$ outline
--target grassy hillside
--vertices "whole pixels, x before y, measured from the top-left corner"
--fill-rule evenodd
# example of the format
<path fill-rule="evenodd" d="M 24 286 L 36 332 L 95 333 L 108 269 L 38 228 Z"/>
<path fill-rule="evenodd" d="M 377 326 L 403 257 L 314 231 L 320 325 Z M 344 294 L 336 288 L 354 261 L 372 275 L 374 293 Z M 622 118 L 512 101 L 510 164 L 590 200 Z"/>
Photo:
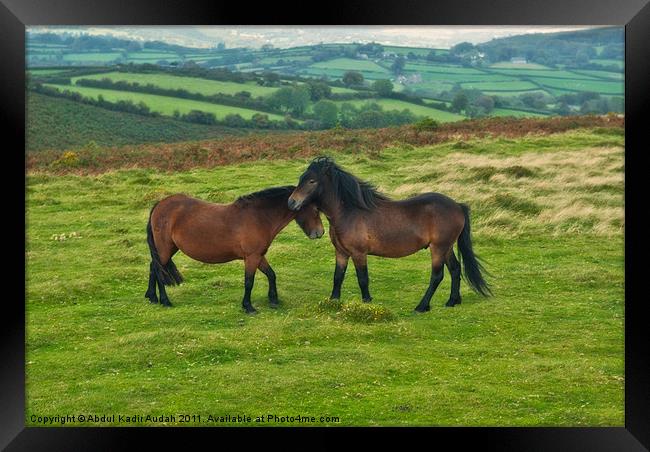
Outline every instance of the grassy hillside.
<path fill-rule="evenodd" d="M 621 130 L 624 124 L 623 118 L 612 116 L 581 116 L 566 118 L 561 117 L 545 118 L 511 118 L 504 117 L 459 121 L 444 123 L 434 129 L 424 130 L 411 126 L 406 126 L 377 129 L 337 129 L 317 132 L 257 133 L 244 137 L 226 135 L 218 139 L 187 142 L 147 144 L 106 149 L 100 148 L 75 150 L 75 157 L 70 161 L 62 161 L 62 152 L 54 150 L 27 154 L 27 169 L 51 172 L 58 174 L 69 173 L 88 174 L 135 167 L 154 168 L 160 171 L 176 171 L 202 167 L 209 168 L 236 163 L 272 159 L 285 159 L 314 157 L 327 150 L 353 154 L 366 153 L 377 156 L 395 145 L 423 147 L 449 142 L 462 146 L 464 141 L 487 136 L 496 136 L 512 140 L 527 136 L 545 135 L 579 129 L 597 130 L 608 134 L 610 129 Z M 507 116 L 513 116 L 514 112 L 507 112 Z"/>
<path fill-rule="evenodd" d="M 463 303 L 452 309 L 443 307 L 451 288 L 448 273 L 433 298 L 431 312 L 420 316 L 411 313 L 429 281 L 430 261 L 425 251 L 403 259 L 368 258 L 373 305 L 393 315 L 384 321 L 365 323 L 349 313 L 365 313 L 351 264 L 343 287 L 342 300 L 347 309 L 338 313 L 327 303 L 335 257 L 328 237 L 310 242 L 294 223 L 280 234 L 267 255 L 276 271 L 282 307 L 274 311 L 267 306 L 265 277 L 258 273 L 252 299 L 260 314 L 250 317 L 241 312 L 243 264 L 203 265 L 180 254 L 175 260 L 187 282 L 168 291 L 175 306 L 167 310 L 144 300 L 149 259 L 144 230 L 151 204 L 168 193 L 183 192 L 215 202 L 228 202 L 240 195 L 271 186 L 295 183 L 310 159 L 301 156 L 170 173 L 152 169 L 119 170 L 93 176 L 57 175 L 31 170 L 27 179 L 26 417 L 69 413 L 126 414 L 196 413 L 202 417 L 193 424 L 206 425 L 207 415 L 260 414 L 327 416 L 331 419 L 307 425 L 379 425 L 624 426 L 623 129 L 611 127 L 520 137 L 496 134 L 415 147 L 395 140 L 380 153 L 320 150 L 396 199 L 427 191 L 440 191 L 471 206 L 474 248 L 485 260 L 496 297 L 485 301 L 462 284 Z"/>
<path fill-rule="evenodd" d="M 74 102 L 64 99 L 51 97 L 29 92 L 27 98 L 27 126 L 26 130 L 28 151 L 38 151 L 46 149 L 64 149 L 82 147 L 92 142 L 102 146 L 115 146 L 153 142 L 171 142 L 215 138 L 227 135 L 244 135 L 247 130 L 194 124 L 163 118 L 155 118 L 120 112 L 116 112 Z"/>

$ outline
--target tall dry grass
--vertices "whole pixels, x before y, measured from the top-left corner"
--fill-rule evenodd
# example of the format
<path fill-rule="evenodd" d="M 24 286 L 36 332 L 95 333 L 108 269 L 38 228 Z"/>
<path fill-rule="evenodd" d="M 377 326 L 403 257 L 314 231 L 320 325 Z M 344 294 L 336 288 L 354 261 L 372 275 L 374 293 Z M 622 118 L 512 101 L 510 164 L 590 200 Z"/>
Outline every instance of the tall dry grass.
<path fill-rule="evenodd" d="M 414 165 L 410 164 L 398 168 L 396 173 L 404 175 L 403 182 L 393 187 L 381 187 L 396 198 L 402 198 L 419 193 L 433 191 L 449 194 L 458 201 L 467 203 L 471 206 L 476 227 L 484 234 L 504 235 L 536 230 L 553 234 L 572 233 L 594 233 L 607 236 L 622 233 L 624 226 L 624 194 L 623 147 L 597 147 L 577 150 L 542 153 L 527 153 L 517 156 L 505 157 L 458 152 L 453 153 Z"/>

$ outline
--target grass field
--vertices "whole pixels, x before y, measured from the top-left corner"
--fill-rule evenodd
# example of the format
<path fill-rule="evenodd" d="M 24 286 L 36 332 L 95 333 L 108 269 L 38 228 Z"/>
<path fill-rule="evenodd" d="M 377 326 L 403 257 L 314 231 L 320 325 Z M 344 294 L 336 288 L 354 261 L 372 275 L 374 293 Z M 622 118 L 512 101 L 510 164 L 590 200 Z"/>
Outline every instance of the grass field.
<path fill-rule="evenodd" d="M 68 53 L 63 55 L 63 60 L 73 62 L 71 61 L 87 63 L 92 62 L 106 62 L 113 61 L 122 56 L 122 54 L 118 52 L 90 52 L 86 53 Z"/>
<path fill-rule="evenodd" d="M 510 76 L 523 77 L 550 78 L 556 78 L 576 80 L 594 80 L 594 78 L 588 75 L 578 73 L 578 72 L 558 70 L 538 70 L 516 69 L 503 69 L 493 72 L 501 74 L 506 74 Z"/>
<path fill-rule="evenodd" d="M 359 60 L 347 58 L 337 58 L 331 60 L 315 63 L 309 66 L 310 68 L 327 69 L 333 69 L 349 71 L 352 70 L 374 72 L 381 72 L 390 73 L 385 68 L 369 60 Z"/>
<path fill-rule="evenodd" d="M 374 99 L 370 100 L 360 99 L 361 100 L 339 101 L 335 102 L 340 106 L 344 103 L 348 103 L 358 107 L 370 103 L 375 103 L 381 105 L 386 110 L 400 110 L 408 109 L 414 114 L 420 116 L 428 116 L 434 119 L 445 122 L 461 120 L 465 118 L 464 116 L 432 108 L 422 105 L 415 104 L 395 99 Z"/>
<path fill-rule="evenodd" d="M 165 74 L 150 74 L 115 72 L 106 73 L 80 76 L 72 78 L 72 83 L 76 83 L 77 79 L 98 79 L 109 78 L 114 81 L 126 81 L 132 83 L 138 83 L 142 85 L 151 84 L 167 89 L 185 89 L 189 91 L 209 95 L 220 93 L 229 94 L 235 94 L 242 91 L 249 91 L 253 97 L 270 95 L 279 88 L 261 86 L 256 83 L 239 83 L 211 80 L 193 77 L 182 77 Z"/>
<path fill-rule="evenodd" d="M 513 91 L 488 91 L 490 90 L 483 91 L 483 95 L 493 96 L 508 97 L 519 96 L 525 94 L 541 94 L 548 95 L 549 93 L 544 90 L 537 89 L 537 90 Z"/>
<path fill-rule="evenodd" d="M 515 110 L 503 108 L 494 108 L 491 113 L 492 116 L 502 116 L 525 117 L 543 117 L 548 116 L 542 114 L 530 112 L 519 110 Z"/>
<path fill-rule="evenodd" d="M 546 87 L 570 91 L 591 91 L 604 94 L 622 95 L 624 90 L 624 84 L 622 80 L 620 81 L 584 80 L 570 80 L 548 79 L 540 79 L 536 79 L 537 82 Z"/>
<path fill-rule="evenodd" d="M 490 68 L 495 68 L 499 69 L 503 68 L 510 69 L 546 69 L 551 70 L 551 68 L 535 63 L 521 63 L 501 62 L 490 65 Z"/>
<path fill-rule="evenodd" d="M 589 62 L 606 66 L 614 65 L 617 66 L 621 69 L 623 69 L 624 65 L 624 61 L 621 59 L 622 60 L 616 59 L 593 59 Z"/>
<path fill-rule="evenodd" d="M 450 290 L 448 274 L 434 296 L 431 312 L 420 316 L 412 313 L 429 279 L 429 257 L 424 251 L 403 259 L 368 258 L 373 306 L 381 306 L 395 317 L 384 322 L 360 323 L 350 316 L 319 310 L 330 290 L 335 255 L 327 237 L 310 242 L 293 222 L 280 234 L 267 255 L 277 274 L 282 307 L 269 310 L 264 277 L 258 273 L 252 299 L 260 314 L 250 317 L 241 312 L 243 264 L 203 265 L 180 254 L 175 260 L 187 282 L 168 291 L 175 306 L 168 310 L 144 301 L 149 259 L 144 230 L 151 205 L 165 194 L 179 191 L 217 202 L 229 202 L 238 196 L 270 186 L 296 183 L 308 160 L 268 160 L 168 174 L 152 169 L 132 169 L 82 176 L 30 172 L 27 177 L 26 424 L 31 426 L 30 415 L 93 414 L 200 414 L 202 422 L 211 414 L 336 416 L 333 425 L 379 425 L 624 426 L 624 380 L 623 129 L 598 128 L 551 135 L 463 140 L 422 147 L 395 144 L 379 153 L 332 153 L 339 163 L 398 199 L 424 191 L 440 191 L 471 205 L 475 251 L 487 261 L 495 298 L 483 300 L 462 284 L 463 304 L 452 309 L 443 307 Z M 342 302 L 363 311 L 352 265 L 343 286 Z"/>
<path fill-rule="evenodd" d="M 222 119 L 229 114 L 238 114 L 246 119 L 250 119 L 254 114 L 259 113 L 267 114 L 270 120 L 283 120 L 283 116 L 238 107 L 230 106 L 179 98 L 142 93 L 83 87 L 74 85 L 70 86 L 66 85 L 54 85 L 46 84 L 46 86 L 51 86 L 63 90 L 67 90 L 79 93 L 86 97 L 96 98 L 101 94 L 107 101 L 114 102 L 121 100 L 131 100 L 136 103 L 143 102 L 150 107 L 151 111 L 159 112 L 164 115 L 168 116 L 172 116 L 175 110 L 178 110 L 182 115 L 192 110 L 199 110 L 205 112 L 213 113 L 217 119 Z"/>
<path fill-rule="evenodd" d="M 27 72 L 37 75 L 48 75 L 57 74 L 63 72 L 65 72 L 69 69 L 44 69 L 38 68 L 40 69 L 31 69 Z"/>
<path fill-rule="evenodd" d="M 530 82 L 524 81 L 491 82 L 473 82 L 461 83 L 461 86 L 465 89 L 473 89 L 499 92 L 497 91 L 519 91 L 534 90 L 538 86 Z"/>

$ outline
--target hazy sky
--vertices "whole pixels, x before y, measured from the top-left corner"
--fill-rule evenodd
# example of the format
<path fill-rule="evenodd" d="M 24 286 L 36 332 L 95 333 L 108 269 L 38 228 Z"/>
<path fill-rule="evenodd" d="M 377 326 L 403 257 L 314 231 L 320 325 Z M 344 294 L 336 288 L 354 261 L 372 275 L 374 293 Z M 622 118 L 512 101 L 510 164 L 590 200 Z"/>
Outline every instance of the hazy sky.
<path fill-rule="evenodd" d="M 488 41 L 493 38 L 530 33 L 547 33 L 592 28 L 588 26 L 407 26 L 162 26 L 70 27 L 28 27 L 28 31 L 38 32 L 51 31 L 64 31 L 102 35 L 107 34 L 138 40 L 159 40 L 171 43 L 194 47 L 211 47 L 222 41 L 228 47 L 249 47 L 256 48 L 268 43 L 281 48 L 331 42 L 341 43 L 377 41 L 383 44 L 435 48 L 448 48 L 460 42 L 467 41 L 474 44 Z"/>

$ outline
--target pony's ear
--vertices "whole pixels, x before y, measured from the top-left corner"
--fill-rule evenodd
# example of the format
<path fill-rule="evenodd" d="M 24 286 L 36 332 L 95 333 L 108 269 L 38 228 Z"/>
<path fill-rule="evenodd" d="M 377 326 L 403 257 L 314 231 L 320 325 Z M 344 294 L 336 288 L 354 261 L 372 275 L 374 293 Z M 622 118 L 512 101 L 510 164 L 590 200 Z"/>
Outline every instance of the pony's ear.
<path fill-rule="evenodd" d="M 334 165 L 329 161 L 325 161 L 324 168 L 324 174 L 329 176 L 333 175 L 334 169 Z"/>

